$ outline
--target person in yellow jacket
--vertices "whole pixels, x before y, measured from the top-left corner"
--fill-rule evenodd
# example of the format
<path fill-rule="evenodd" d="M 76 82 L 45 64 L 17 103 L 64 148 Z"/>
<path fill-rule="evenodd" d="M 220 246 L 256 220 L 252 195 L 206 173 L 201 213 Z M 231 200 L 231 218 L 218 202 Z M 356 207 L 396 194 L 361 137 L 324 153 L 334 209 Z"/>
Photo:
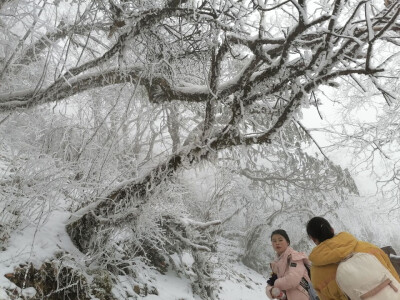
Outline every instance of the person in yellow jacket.
<path fill-rule="evenodd" d="M 400 283 L 400 278 L 386 253 L 378 247 L 370 243 L 358 240 L 354 236 L 347 232 L 341 232 L 335 236 L 334 230 L 326 219 L 319 217 L 314 217 L 307 222 L 307 234 L 317 246 L 312 251 L 308 258 L 312 262 L 311 271 L 311 281 L 321 300 L 348 300 L 347 296 L 341 291 L 336 282 L 336 271 L 339 263 L 350 254 L 354 252 L 369 253 L 375 256 L 391 273 Z"/>

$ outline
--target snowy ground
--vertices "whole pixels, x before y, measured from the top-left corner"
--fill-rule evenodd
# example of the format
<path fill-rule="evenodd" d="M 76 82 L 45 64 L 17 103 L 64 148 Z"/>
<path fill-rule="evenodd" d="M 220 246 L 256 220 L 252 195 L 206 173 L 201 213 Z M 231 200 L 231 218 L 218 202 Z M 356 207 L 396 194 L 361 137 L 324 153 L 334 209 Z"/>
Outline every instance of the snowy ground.
<path fill-rule="evenodd" d="M 5 251 L 0 252 L 0 288 L 13 289 L 17 287 L 3 275 L 14 272 L 15 268 L 24 263 L 32 263 L 34 267 L 39 268 L 46 259 L 54 258 L 54 254 L 60 251 L 65 251 L 71 253 L 78 259 L 83 258 L 83 256 L 74 246 L 66 233 L 64 222 L 68 219 L 69 215 L 67 212 L 53 211 L 43 226 L 37 227 L 28 225 L 21 231 L 15 231 L 5 246 Z M 9 299 L 0 292 L 0 300 Z M 31 292 L 29 290 L 25 292 Z"/>
<path fill-rule="evenodd" d="M 236 272 L 247 278 L 237 276 L 224 280 L 220 282 L 220 289 L 219 298 L 222 300 L 255 300 L 268 299 L 264 292 L 265 279 L 259 274 L 249 269 L 242 265 L 239 264 L 234 267 Z M 138 299 L 149 300 L 200 300 L 200 298 L 192 293 L 189 280 L 185 278 L 178 278 L 174 272 L 168 272 L 165 276 L 158 273 L 152 273 L 153 281 L 150 283 L 157 288 L 159 295 L 150 295 L 143 297 L 138 297 Z M 118 295 L 117 290 L 113 294 Z"/>
<path fill-rule="evenodd" d="M 266 280 L 263 276 L 256 272 L 248 268 L 241 264 L 232 265 L 232 269 L 236 271 L 242 279 L 230 280 L 225 280 L 220 283 L 221 291 L 220 298 L 224 300 L 255 300 L 268 299 L 265 293 L 265 286 Z M 245 275 L 245 278 L 241 277 Z"/>
<path fill-rule="evenodd" d="M 26 227 L 21 231 L 12 235 L 5 246 L 5 251 L 0 252 L 0 300 L 9 300 L 2 288 L 13 289 L 17 287 L 3 275 L 13 272 L 15 267 L 22 263 L 30 262 L 37 268 L 47 259 L 53 258 L 55 253 L 62 251 L 70 253 L 78 260 L 85 257 L 75 248 L 65 230 L 65 223 L 69 217 L 69 213 L 60 211 L 53 211 L 49 216 L 46 222 L 38 228 L 30 226 Z M 149 295 L 142 297 L 138 296 L 133 290 L 132 281 L 121 277 L 119 285 L 113 289 L 113 295 L 125 300 L 133 299 L 156 300 L 160 299 L 165 300 L 199 300 L 200 298 L 193 295 L 189 280 L 183 276 L 178 277 L 175 272 L 171 271 L 163 275 L 154 270 L 146 270 L 142 275 L 148 279 L 149 283 L 157 289 L 159 295 Z M 267 299 L 264 290 L 266 280 L 263 276 L 239 263 L 230 263 L 230 265 L 225 265 L 225 269 L 229 269 L 229 275 L 221 271 L 219 296 L 221 300 L 255 300 Z M 35 294 L 31 287 L 22 291 L 24 295 Z M 138 298 L 126 296 L 130 294 Z M 127 295 L 126 291 L 130 291 Z"/>

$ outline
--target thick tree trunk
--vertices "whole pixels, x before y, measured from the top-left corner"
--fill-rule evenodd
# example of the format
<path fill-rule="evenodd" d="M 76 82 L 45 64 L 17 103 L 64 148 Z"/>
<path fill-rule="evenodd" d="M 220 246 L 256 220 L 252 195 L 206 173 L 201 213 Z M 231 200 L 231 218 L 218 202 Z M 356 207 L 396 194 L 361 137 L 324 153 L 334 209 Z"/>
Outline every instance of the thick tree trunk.
<path fill-rule="evenodd" d="M 226 128 L 207 139 L 203 140 L 200 145 L 195 145 L 190 149 L 173 155 L 164 163 L 155 168 L 147 175 L 139 180 L 128 183 L 117 189 L 104 199 L 98 201 L 83 209 L 75 214 L 67 225 L 67 231 L 72 240 L 79 250 L 85 253 L 92 251 L 96 251 L 98 245 L 102 245 L 107 237 L 107 231 L 112 230 L 112 227 L 127 223 L 135 219 L 140 213 L 141 207 L 147 200 L 148 195 L 161 183 L 166 181 L 183 163 L 189 165 L 206 158 L 212 153 L 238 145 L 246 145 L 270 143 L 271 138 L 275 136 L 284 125 L 291 121 L 291 116 L 300 106 L 304 93 L 301 91 L 292 96 L 291 100 L 276 120 L 274 125 L 266 132 L 254 137 L 246 138 L 242 137 L 236 128 L 241 118 L 234 115 L 232 125 Z M 316 83 L 314 82 L 306 86 L 305 90 L 312 89 Z M 118 211 L 126 211 L 127 213 L 116 215 L 114 210 L 118 207 Z M 97 235 L 101 230 L 102 234 L 98 236 Z"/>
<path fill-rule="evenodd" d="M 174 155 L 165 162 L 152 170 L 149 174 L 138 181 L 131 182 L 124 185 L 112 192 L 109 196 L 82 209 L 73 215 L 66 227 L 67 231 L 73 242 L 81 252 L 87 253 L 90 250 L 94 250 L 107 239 L 107 228 L 124 224 L 135 219 L 140 211 L 140 207 L 146 202 L 146 197 L 162 182 L 168 179 L 173 173 L 182 163 L 182 155 Z M 117 207 L 120 210 L 130 212 L 119 217 L 114 214 Z M 102 230 L 102 235 L 96 236 Z"/>

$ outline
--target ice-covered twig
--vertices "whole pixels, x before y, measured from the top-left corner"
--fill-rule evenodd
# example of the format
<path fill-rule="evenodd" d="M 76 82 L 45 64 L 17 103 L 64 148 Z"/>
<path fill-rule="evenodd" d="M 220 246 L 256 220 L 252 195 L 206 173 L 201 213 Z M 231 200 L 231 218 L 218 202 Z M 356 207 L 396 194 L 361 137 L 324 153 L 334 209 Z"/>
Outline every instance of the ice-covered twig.
<path fill-rule="evenodd" d="M 214 226 L 219 225 L 223 222 L 220 220 L 215 220 L 208 222 L 201 222 L 197 221 L 187 218 L 181 218 L 181 221 L 185 224 L 190 225 L 199 229 L 205 229 L 211 226 Z"/>
<path fill-rule="evenodd" d="M 182 242 L 188 246 L 196 250 L 206 251 L 211 252 L 211 249 L 208 247 L 194 243 L 188 239 L 184 237 L 170 226 L 167 226 L 168 230 L 170 230 L 174 235 L 177 238 Z"/>

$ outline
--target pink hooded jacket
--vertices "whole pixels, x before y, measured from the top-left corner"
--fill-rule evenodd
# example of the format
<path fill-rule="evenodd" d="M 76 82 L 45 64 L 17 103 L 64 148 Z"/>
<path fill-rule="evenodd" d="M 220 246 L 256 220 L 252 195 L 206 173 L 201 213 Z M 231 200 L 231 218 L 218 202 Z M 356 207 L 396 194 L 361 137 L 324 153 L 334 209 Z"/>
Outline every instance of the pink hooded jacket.
<path fill-rule="evenodd" d="M 275 282 L 274 286 L 286 292 L 287 300 L 309 300 L 309 296 L 307 291 L 299 284 L 303 276 L 309 283 L 310 281 L 305 264 L 310 265 L 310 263 L 306 255 L 302 253 L 296 251 L 289 246 L 284 253 L 274 261 L 271 264 L 271 268 L 274 273 L 276 273 L 278 278 Z M 266 290 L 267 296 L 271 299 L 273 299 L 271 292 L 272 286 L 267 286 Z"/>

